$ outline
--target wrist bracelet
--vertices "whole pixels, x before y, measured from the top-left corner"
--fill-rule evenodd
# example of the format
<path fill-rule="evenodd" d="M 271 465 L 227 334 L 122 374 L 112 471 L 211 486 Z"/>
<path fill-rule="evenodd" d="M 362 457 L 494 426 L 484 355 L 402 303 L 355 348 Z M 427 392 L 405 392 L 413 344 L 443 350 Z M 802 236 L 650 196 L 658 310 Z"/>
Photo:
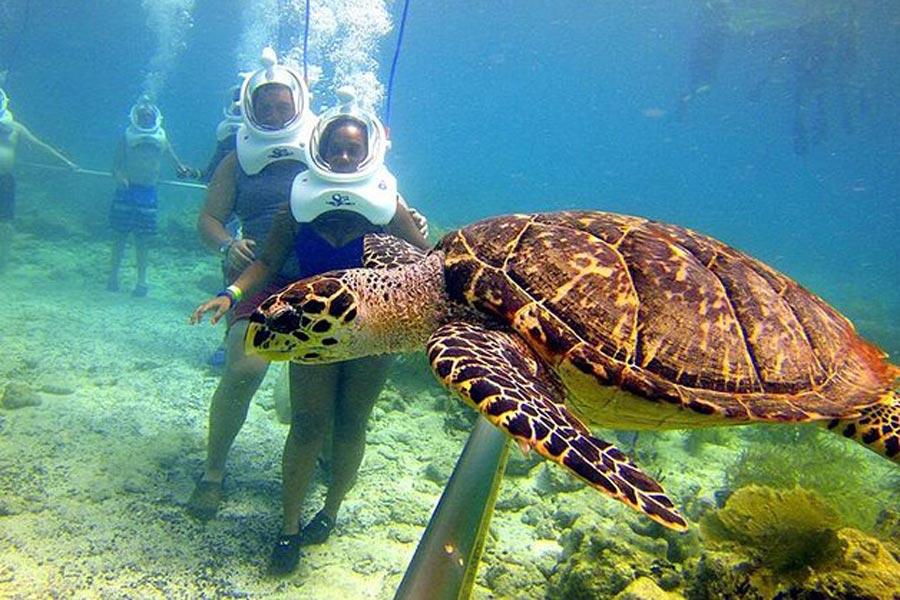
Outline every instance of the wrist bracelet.
<path fill-rule="evenodd" d="M 232 306 L 236 305 L 240 301 L 243 296 L 242 290 L 238 287 L 234 285 L 229 285 L 228 287 L 218 293 L 217 293 L 216 297 L 226 297 L 229 299 Z"/>

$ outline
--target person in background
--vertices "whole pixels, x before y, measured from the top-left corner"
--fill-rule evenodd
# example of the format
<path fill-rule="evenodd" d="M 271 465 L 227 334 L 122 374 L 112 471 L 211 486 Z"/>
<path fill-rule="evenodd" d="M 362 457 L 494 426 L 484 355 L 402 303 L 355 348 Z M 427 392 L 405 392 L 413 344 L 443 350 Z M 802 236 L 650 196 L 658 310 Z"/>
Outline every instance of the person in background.
<path fill-rule="evenodd" d="M 236 139 L 238 131 L 243 122 L 241 111 L 241 85 L 237 84 L 229 89 L 223 111 L 223 118 L 216 127 L 216 136 L 217 144 L 206 168 L 199 175 L 198 179 L 205 183 L 209 183 L 217 167 L 227 155 L 235 150 L 237 145 Z"/>
<path fill-rule="evenodd" d="M 137 281 L 132 293 L 136 298 L 146 296 L 148 292 L 147 273 L 150 240 L 157 232 L 158 205 L 157 186 L 163 159 L 169 159 L 173 164 L 179 177 L 192 171 L 177 156 L 162 126 L 162 115 L 158 107 L 143 95 L 131 109 L 129 123 L 116 148 L 113 169 L 116 188 L 109 215 L 113 236 L 110 271 L 107 283 L 107 290 L 113 292 L 119 291 L 119 274 L 129 234 L 134 234 L 137 263 Z"/>
<path fill-rule="evenodd" d="M 316 119 L 310 109 L 309 91 L 300 74 L 294 69 L 277 63 L 274 51 L 267 48 L 262 54 L 263 67 L 246 78 L 240 91 L 242 123 L 236 138 L 236 150 L 228 154 L 215 170 L 209 185 L 205 202 L 198 219 L 198 230 L 203 243 L 222 257 L 226 264 L 228 282 L 232 281 L 257 258 L 258 247 L 268 235 L 275 215 L 289 200 L 292 182 L 297 175 L 307 169 L 303 147 L 308 139 Z M 260 301 L 298 276 L 295 264 L 287 261 L 277 273 L 273 273 L 271 285 L 237 303 L 230 314 L 225 339 L 225 361 L 222 376 L 212 398 L 209 413 L 207 454 L 203 471 L 187 503 L 187 511 L 197 519 L 207 520 L 214 518 L 223 499 L 223 483 L 228 453 L 246 418 L 250 402 L 267 372 L 268 362 L 244 353 L 243 340 L 248 318 Z M 243 236 L 235 238 L 226 225 L 232 214 L 237 216 Z"/>
<path fill-rule="evenodd" d="M 230 287 L 196 309 L 190 321 L 197 324 L 205 313 L 211 311 L 213 324 L 240 305 L 241 296 L 262 290 L 288 260 L 297 259 L 301 278 L 331 270 L 362 266 L 363 238 L 368 233 L 390 233 L 426 250 L 428 243 L 397 192 L 396 181 L 383 164 L 387 141 L 379 120 L 359 109 L 351 99 L 321 116 L 308 148 L 310 170 L 295 177 L 289 205 L 280 211 L 260 254 Z M 390 357 L 381 356 L 323 365 L 290 364 L 291 423 L 282 458 L 283 496 L 283 525 L 271 554 L 269 573 L 283 576 L 297 568 L 301 546 L 325 542 L 333 529 L 341 503 L 354 481 L 364 453 L 368 417 L 386 381 Z M 331 475 L 324 506 L 303 528 L 299 527 L 302 504 L 328 433 L 331 432 Z"/>
<path fill-rule="evenodd" d="M 19 141 L 23 140 L 51 155 L 76 171 L 78 166 L 53 147 L 39 139 L 24 125 L 16 120 L 8 106 L 10 102 L 5 91 L 0 87 L 0 273 L 4 270 L 9 260 L 14 227 L 16 182 L 12 171 L 16 161 L 16 152 Z"/>

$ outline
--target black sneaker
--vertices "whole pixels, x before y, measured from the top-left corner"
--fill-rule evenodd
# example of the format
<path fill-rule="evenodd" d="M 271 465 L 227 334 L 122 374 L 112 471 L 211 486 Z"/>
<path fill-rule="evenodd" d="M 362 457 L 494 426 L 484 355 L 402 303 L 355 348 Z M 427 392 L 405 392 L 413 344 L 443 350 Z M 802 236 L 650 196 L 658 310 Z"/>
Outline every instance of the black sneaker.
<path fill-rule="evenodd" d="M 295 534 L 291 535 L 279 535 L 279 536 L 272 550 L 270 561 L 268 568 L 268 574 L 274 576 L 283 576 L 291 574 L 296 568 L 299 562 L 300 554 L 300 534 Z"/>
<path fill-rule="evenodd" d="M 300 533 L 300 545 L 304 546 L 324 543 L 329 537 L 335 525 L 335 521 L 323 511 L 319 511 L 308 524 L 304 527 Z"/>

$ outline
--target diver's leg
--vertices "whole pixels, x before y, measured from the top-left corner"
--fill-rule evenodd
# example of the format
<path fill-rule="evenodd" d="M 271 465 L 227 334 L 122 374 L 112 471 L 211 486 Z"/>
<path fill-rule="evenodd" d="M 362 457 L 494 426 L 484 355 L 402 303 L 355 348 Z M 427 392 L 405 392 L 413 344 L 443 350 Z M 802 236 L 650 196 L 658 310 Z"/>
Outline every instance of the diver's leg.
<path fill-rule="evenodd" d="M 223 496 L 222 487 L 227 457 L 235 439 L 246 419 L 250 402 L 264 377 L 269 363 L 255 356 L 248 356 L 243 349 L 243 338 L 247 328 L 247 322 L 244 318 L 233 324 L 226 335 L 227 357 L 223 374 L 212 399 L 209 411 L 207 453 L 204 471 L 193 492 L 187 506 L 189 512 L 198 519 L 208 520 L 214 517 Z"/>
<path fill-rule="evenodd" d="M 13 222 L 15 209 L 15 179 L 11 173 L 0 174 L 0 273 L 5 269 L 10 259 L 12 239 L 14 232 Z"/>
<path fill-rule="evenodd" d="M 297 534 L 302 502 L 312 477 L 327 427 L 333 418 L 338 387 L 339 365 L 303 365 L 291 363 L 290 380 L 292 414 L 290 429 L 285 445 L 282 462 L 284 519 L 282 535 Z"/>
<path fill-rule="evenodd" d="M 268 569 L 271 575 L 284 575 L 293 572 L 299 561 L 301 538 L 299 531 L 299 519 L 303 500 L 313 476 L 316 461 L 322 446 L 325 427 L 333 417 L 338 386 L 339 365 L 303 365 L 291 363 L 290 368 L 292 418 L 282 457 L 282 479 L 283 523 L 281 532 L 273 548 Z"/>
<path fill-rule="evenodd" d="M 341 363 L 342 373 L 334 422 L 332 448 L 332 475 L 325 502 L 322 512 L 334 523 L 339 509 L 347 492 L 352 488 L 365 451 L 367 423 L 373 407 L 386 381 L 391 357 L 373 357 Z"/>
<path fill-rule="evenodd" d="M 248 323 L 245 318 L 234 323 L 229 329 L 226 339 L 227 348 L 225 368 L 216 390 L 213 395 L 210 408 L 207 457 L 202 481 L 219 482 L 223 480 L 227 456 L 236 437 L 245 422 L 251 400 L 264 378 L 269 362 L 258 357 L 247 355 L 244 351 L 243 342 Z"/>
<path fill-rule="evenodd" d="M 109 276 L 107 286 L 107 291 L 119 291 L 119 274 L 124 255 L 128 235 L 132 228 L 132 209 L 129 204 L 126 190 L 118 189 L 115 193 L 110 208 L 109 221 L 113 234 Z"/>
<path fill-rule="evenodd" d="M 141 233 L 135 233 L 136 260 L 137 264 L 137 280 L 133 295 L 140 297 L 146 295 L 148 290 L 147 283 L 147 274 L 150 239 L 148 235 Z"/>
<path fill-rule="evenodd" d="M 111 256 L 110 272 L 107 285 L 107 290 L 112 291 L 118 291 L 119 287 L 119 273 L 124 255 L 127 239 L 127 233 L 115 231 L 113 235 L 112 251 Z"/>

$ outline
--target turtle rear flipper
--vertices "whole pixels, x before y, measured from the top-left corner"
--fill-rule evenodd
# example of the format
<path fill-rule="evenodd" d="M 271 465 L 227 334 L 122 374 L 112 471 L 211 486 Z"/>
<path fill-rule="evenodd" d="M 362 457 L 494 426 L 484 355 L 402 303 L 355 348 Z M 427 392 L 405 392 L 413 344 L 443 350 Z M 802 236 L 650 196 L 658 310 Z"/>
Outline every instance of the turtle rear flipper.
<path fill-rule="evenodd" d="M 601 492 L 630 506 L 670 529 L 682 531 L 687 525 L 659 484 L 633 464 L 628 457 L 611 444 L 592 436 L 587 428 L 564 406 L 565 391 L 555 374 L 549 371 L 526 344 L 514 335 L 464 322 L 454 322 L 438 328 L 428 340 L 427 351 L 433 369 L 442 383 L 479 411 L 493 424 L 512 436 L 523 449 L 533 448 L 544 457 L 563 466 Z"/>
<path fill-rule="evenodd" d="M 834 419 L 823 423 L 829 430 L 855 440 L 869 449 L 895 462 L 900 463 L 900 392 L 895 391 L 888 401 L 879 403 L 861 410 L 861 416 L 854 419 Z"/>

